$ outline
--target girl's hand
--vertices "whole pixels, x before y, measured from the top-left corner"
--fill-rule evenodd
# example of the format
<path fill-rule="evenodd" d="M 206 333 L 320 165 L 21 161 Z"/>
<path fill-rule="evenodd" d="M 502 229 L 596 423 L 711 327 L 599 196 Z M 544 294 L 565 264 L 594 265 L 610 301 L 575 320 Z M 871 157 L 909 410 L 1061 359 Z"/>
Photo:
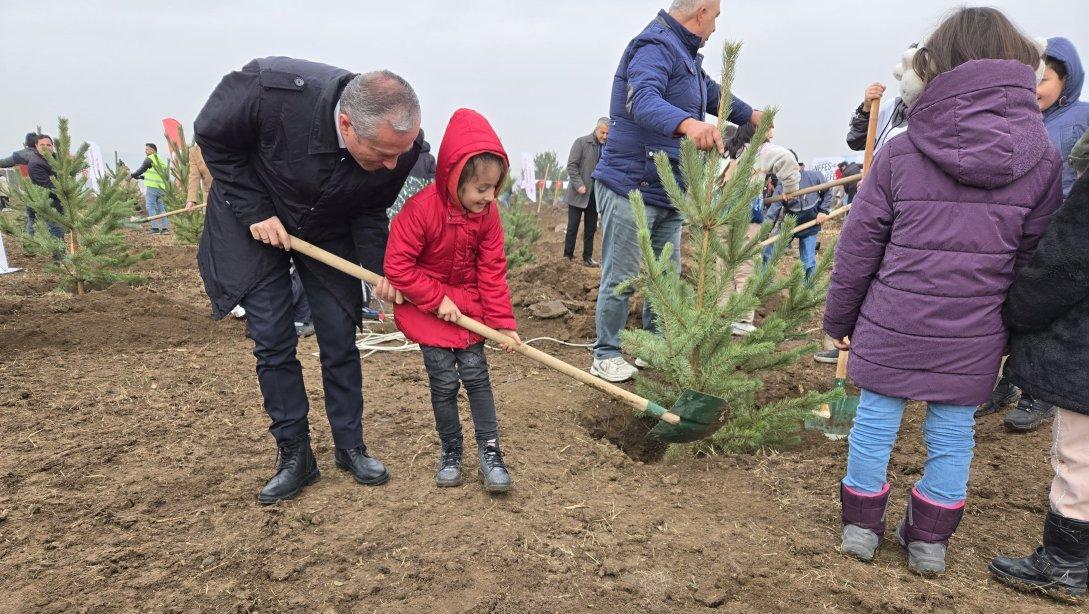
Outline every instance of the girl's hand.
<path fill-rule="evenodd" d="M 436 310 L 436 315 L 441 319 L 448 322 L 456 323 L 462 316 L 462 314 L 458 308 L 448 296 L 445 295 L 440 305 Z"/>
<path fill-rule="evenodd" d="M 523 343 L 518 334 L 515 330 L 504 329 L 500 329 L 497 331 L 510 338 L 514 341 L 514 345 L 504 345 L 503 349 L 508 352 L 512 352 L 515 346 L 519 346 Z"/>
<path fill-rule="evenodd" d="M 836 349 L 840 351 L 850 351 L 851 345 L 849 336 L 844 338 L 845 339 L 839 340 L 833 339 L 832 342 Z"/>
<path fill-rule="evenodd" d="M 399 305 L 404 303 L 403 294 L 398 290 L 396 290 L 386 277 L 382 277 L 377 285 L 374 289 L 376 294 L 382 301 Z"/>

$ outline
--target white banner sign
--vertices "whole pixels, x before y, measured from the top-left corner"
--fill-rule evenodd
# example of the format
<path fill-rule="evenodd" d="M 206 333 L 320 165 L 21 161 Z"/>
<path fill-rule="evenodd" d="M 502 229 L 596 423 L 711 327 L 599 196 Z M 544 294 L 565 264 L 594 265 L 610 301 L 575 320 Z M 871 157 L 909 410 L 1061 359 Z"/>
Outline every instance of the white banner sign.
<path fill-rule="evenodd" d="M 87 162 L 88 166 L 86 170 L 87 174 L 88 187 L 97 194 L 99 191 L 99 182 L 106 176 L 106 167 L 101 150 L 98 144 L 94 142 L 88 142 L 89 148 L 87 152 Z"/>
<path fill-rule="evenodd" d="M 535 167 L 533 153 L 522 152 L 522 174 L 519 186 L 524 190 L 531 201 L 536 201 L 537 195 L 537 182 L 535 176 Z"/>
<path fill-rule="evenodd" d="M 23 269 L 15 268 L 10 268 L 7 259 L 6 252 L 3 241 L 3 235 L 0 233 L 0 274 L 5 274 L 17 272 Z"/>

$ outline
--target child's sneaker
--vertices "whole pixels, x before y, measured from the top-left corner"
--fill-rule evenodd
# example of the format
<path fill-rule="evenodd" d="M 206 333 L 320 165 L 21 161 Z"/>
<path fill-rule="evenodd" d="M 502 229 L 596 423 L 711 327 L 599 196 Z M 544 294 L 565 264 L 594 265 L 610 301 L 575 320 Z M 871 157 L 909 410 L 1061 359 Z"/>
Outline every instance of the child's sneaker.
<path fill-rule="evenodd" d="M 459 486 L 463 483 L 462 462 L 463 451 L 462 444 L 460 441 L 457 442 L 444 443 L 440 455 L 436 477 L 436 484 L 440 487 L 454 487 Z"/>
<path fill-rule="evenodd" d="M 479 472 L 482 478 L 484 489 L 489 492 L 497 493 L 509 491 L 512 487 L 512 480 L 504 462 L 502 453 L 497 443 L 492 440 L 479 450 Z"/>

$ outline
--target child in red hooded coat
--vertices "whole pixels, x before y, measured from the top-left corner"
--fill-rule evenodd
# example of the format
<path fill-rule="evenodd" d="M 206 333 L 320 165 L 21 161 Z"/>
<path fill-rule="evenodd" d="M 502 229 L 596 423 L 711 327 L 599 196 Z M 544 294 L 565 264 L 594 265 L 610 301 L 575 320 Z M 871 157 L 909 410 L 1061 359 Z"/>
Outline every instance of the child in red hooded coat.
<path fill-rule="evenodd" d="M 474 111 L 460 108 L 451 118 L 440 147 L 435 182 L 411 198 L 392 222 L 383 268 L 388 280 L 409 302 L 395 306 L 396 324 L 408 339 L 420 344 L 428 376 L 437 431 L 443 444 L 435 480 L 439 486 L 459 486 L 462 482 L 462 430 L 458 414 L 457 396 L 461 383 L 465 386 L 472 415 L 484 488 L 490 492 L 506 492 L 513 486 L 498 441 L 498 423 L 484 349 L 484 339 L 455 324 L 463 314 L 501 331 L 519 344 L 506 274 L 503 230 L 495 199 L 509 167 L 506 152 L 486 119 Z"/>

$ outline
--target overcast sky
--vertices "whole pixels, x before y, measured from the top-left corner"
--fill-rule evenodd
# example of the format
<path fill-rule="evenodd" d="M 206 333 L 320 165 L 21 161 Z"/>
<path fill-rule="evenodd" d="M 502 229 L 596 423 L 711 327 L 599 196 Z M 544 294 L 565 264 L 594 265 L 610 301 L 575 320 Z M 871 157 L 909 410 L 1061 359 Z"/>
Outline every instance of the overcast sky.
<path fill-rule="evenodd" d="M 463 106 L 479 110 L 493 123 L 517 167 L 521 151 L 556 150 L 563 163 L 574 138 L 590 132 L 597 117 L 607 114 L 611 79 L 623 48 L 670 0 L 439 0 L 346 2 L 263 0 L 185 0 L 170 2 L 143 0 L 37 2 L 0 0 L 5 59 L 0 62 L 0 154 L 18 148 L 24 134 L 38 125 L 53 134 L 59 115 L 70 118 L 74 139 L 98 141 L 111 164 L 115 149 L 129 164 L 139 164 L 145 141 L 163 142 L 161 118 L 176 117 L 190 133 L 193 120 L 221 76 L 258 56 L 285 55 L 320 61 L 358 72 L 389 67 L 413 83 L 422 102 L 424 129 L 436 149 L 452 110 Z M 870 81 L 891 82 L 891 71 L 904 48 L 958 3 L 944 0 L 723 0 L 718 29 L 704 51 L 708 74 L 718 75 L 723 41 L 744 41 L 735 91 L 753 106 L 779 105 L 776 142 L 795 149 L 803 159 L 843 153 L 847 120 Z M 1089 0 L 998 0 L 988 3 L 1003 10 L 1031 36 L 1068 36 L 1084 54 L 1089 53 Z"/>

